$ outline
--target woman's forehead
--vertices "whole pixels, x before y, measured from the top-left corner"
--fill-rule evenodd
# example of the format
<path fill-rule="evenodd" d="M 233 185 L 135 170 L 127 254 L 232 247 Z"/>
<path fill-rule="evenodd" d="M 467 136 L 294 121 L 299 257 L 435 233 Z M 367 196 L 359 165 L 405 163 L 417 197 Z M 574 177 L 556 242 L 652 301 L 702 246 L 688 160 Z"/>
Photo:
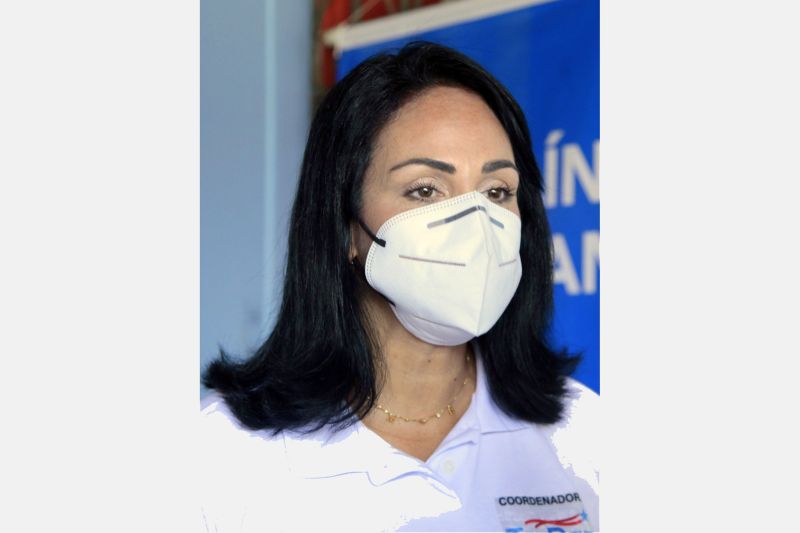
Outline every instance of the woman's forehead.
<path fill-rule="evenodd" d="M 483 152 L 494 157 L 511 155 L 511 145 L 505 131 L 497 118 L 480 96 L 460 88 L 437 87 L 426 91 L 400 108 L 393 118 L 380 133 L 375 149 L 391 160 L 395 157 L 444 154 L 479 154 Z"/>

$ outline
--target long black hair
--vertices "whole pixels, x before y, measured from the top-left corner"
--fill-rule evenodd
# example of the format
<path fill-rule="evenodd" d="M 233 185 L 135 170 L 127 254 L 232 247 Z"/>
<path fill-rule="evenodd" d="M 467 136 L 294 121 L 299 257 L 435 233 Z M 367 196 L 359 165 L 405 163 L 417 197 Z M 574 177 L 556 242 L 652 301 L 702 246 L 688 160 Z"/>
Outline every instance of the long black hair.
<path fill-rule="evenodd" d="M 574 371 L 579 359 L 549 347 L 547 337 L 552 309 L 552 260 L 551 237 L 542 198 L 542 179 L 532 148 L 527 122 L 518 104 L 505 87 L 473 60 L 450 48 L 428 42 L 413 42 L 394 53 L 382 53 L 365 60 L 333 87 L 318 107 L 310 129 L 291 217 L 282 301 L 274 329 L 260 348 L 245 361 L 235 361 L 224 352 L 204 370 L 203 384 L 219 392 L 239 420 L 247 427 L 278 432 L 285 429 L 316 430 L 328 424 L 340 430 L 371 410 L 380 385 L 381 353 L 367 314 L 361 303 L 366 286 L 348 259 L 352 220 L 361 213 L 361 189 L 377 135 L 400 107 L 425 90 L 437 86 L 459 87 L 477 93 L 493 111 L 509 136 L 521 178 L 517 193 L 522 226 L 521 245 L 522 278 L 516 293 L 498 322 L 477 340 L 493 400 L 506 414 L 535 423 L 553 423 L 561 417 L 566 377 Z"/>

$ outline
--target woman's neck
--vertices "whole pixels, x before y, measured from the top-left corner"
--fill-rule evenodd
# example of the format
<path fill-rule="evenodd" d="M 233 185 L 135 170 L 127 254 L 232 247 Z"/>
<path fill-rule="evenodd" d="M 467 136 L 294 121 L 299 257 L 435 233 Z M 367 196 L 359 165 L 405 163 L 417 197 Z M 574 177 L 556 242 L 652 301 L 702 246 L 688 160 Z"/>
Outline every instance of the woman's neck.
<path fill-rule="evenodd" d="M 409 333 L 399 322 L 383 299 L 379 302 L 371 302 L 373 320 L 378 331 L 385 380 L 376 402 L 393 413 L 409 418 L 427 417 L 446 407 L 456 395 L 472 394 L 475 377 L 474 355 L 469 344 L 450 346 L 439 346 L 428 344 Z"/>

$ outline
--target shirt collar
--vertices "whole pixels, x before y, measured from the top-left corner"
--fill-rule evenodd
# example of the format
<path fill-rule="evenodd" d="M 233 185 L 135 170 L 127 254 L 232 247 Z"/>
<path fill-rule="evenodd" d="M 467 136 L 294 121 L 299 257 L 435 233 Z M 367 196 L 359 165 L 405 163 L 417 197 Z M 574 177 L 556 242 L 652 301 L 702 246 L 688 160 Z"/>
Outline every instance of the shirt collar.
<path fill-rule="evenodd" d="M 307 478 L 325 478 L 347 473 L 366 472 L 373 484 L 378 485 L 404 474 L 416 471 L 429 472 L 429 466 L 424 462 L 396 449 L 358 420 L 354 425 L 339 432 L 332 432 L 328 426 L 310 434 L 288 431 L 283 434 L 289 468 L 299 476 Z M 529 427 L 529 423 L 509 417 L 498 408 L 491 397 L 481 355 L 477 343 L 473 341 L 472 345 L 476 360 L 476 387 L 468 409 L 434 453 L 432 457 L 445 450 L 468 443 L 477 443 L 482 434 L 513 431 Z"/>

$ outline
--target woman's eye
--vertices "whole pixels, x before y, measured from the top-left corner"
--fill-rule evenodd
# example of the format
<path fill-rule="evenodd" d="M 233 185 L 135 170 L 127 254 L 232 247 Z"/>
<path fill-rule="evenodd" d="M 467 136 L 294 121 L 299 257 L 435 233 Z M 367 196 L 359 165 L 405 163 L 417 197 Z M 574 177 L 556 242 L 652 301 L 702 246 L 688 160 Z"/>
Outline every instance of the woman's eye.
<path fill-rule="evenodd" d="M 422 186 L 409 190 L 406 195 L 413 199 L 423 201 L 428 200 L 434 197 L 437 190 L 435 187 L 429 186 Z"/>
<path fill-rule="evenodd" d="M 486 193 L 488 198 L 493 201 L 501 203 L 509 200 L 513 194 L 508 188 L 504 187 L 495 187 L 490 189 Z"/>
<path fill-rule="evenodd" d="M 433 196 L 435 189 L 434 189 L 430 187 L 419 187 L 421 188 L 417 189 L 418 193 L 421 197 L 428 198 L 432 196 Z"/>

